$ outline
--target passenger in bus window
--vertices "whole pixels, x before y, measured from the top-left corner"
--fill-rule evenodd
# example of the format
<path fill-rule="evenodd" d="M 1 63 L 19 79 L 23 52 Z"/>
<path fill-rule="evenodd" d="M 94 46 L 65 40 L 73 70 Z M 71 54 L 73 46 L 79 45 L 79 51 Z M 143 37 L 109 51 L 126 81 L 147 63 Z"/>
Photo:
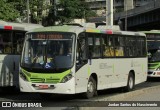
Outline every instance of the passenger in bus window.
<path fill-rule="evenodd" d="M 123 49 L 123 47 L 116 47 L 115 51 L 115 55 L 118 56 L 124 56 Z"/>
<path fill-rule="evenodd" d="M 8 45 L 6 45 L 4 51 L 4 53 L 11 53 L 11 47 Z"/>
<path fill-rule="evenodd" d="M 17 50 L 16 48 L 17 53 L 21 53 L 21 49 L 22 49 L 20 41 L 17 41 Z"/>
<path fill-rule="evenodd" d="M 110 56 L 114 56 L 114 48 L 112 47 L 107 46 L 105 47 L 104 56 L 106 57 Z"/>

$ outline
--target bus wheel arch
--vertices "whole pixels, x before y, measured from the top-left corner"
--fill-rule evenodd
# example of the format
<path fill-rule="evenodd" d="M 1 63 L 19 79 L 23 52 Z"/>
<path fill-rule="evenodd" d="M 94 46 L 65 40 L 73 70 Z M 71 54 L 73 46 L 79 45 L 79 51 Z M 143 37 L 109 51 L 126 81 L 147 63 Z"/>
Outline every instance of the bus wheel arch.
<path fill-rule="evenodd" d="M 128 92 L 133 90 L 135 86 L 135 74 L 134 70 L 131 70 L 128 75 L 127 84 L 126 88 L 125 86 L 125 91 L 127 91 Z"/>
<path fill-rule="evenodd" d="M 98 83 L 97 79 L 98 81 L 96 73 L 92 73 L 89 78 L 88 81 L 87 86 L 87 90 L 84 94 L 84 97 L 88 99 L 94 97 L 96 94 L 97 96 L 97 81 Z"/>

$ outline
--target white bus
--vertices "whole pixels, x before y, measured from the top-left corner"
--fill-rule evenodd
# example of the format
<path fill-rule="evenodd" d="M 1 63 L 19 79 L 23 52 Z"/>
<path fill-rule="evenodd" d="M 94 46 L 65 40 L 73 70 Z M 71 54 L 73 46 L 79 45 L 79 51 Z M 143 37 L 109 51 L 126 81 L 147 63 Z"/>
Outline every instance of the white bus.
<path fill-rule="evenodd" d="M 39 27 L 43 27 L 40 25 L 24 23 L 17 23 L 7 22 L 0 20 L 0 87 L 17 86 L 18 86 L 18 77 L 19 67 L 20 55 L 22 50 L 24 38 L 25 37 L 25 33 L 31 29 L 37 28 Z"/>
<path fill-rule="evenodd" d="M 135 84 L 137 84 L 146 81 L 147 77 L 147 60 L 146 39 L 145 34 L 137 32 L 128 32 L 122 31 L 106 30 L 94 28 L 89 28 L 78 26 L 65 25 L 63 26 L 57 26 L 47 27 L 36 29 L 26 33 L 26 35 L 20 63 L 20 71 L 19 75 L 20 89 L 23 92 L 37 92 L 42 94 L 47 93 L 70 94 L 83 93 L 86 98 L 90 98 L 94 96 L 97 92 L 97 90 L 101 90 L 109 88 L 125 87 L 126 90 L 129 91 L 133 89 Z"/>

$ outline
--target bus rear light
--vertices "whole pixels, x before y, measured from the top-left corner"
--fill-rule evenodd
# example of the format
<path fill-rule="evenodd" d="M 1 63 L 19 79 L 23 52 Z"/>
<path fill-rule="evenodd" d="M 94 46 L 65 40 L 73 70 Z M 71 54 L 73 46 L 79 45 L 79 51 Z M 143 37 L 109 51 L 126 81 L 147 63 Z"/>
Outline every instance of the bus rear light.
<path fill-rule="evenodd" d="M 4 29 L 8 30 L 12 30 L 12 26 L 4 26 Z"/>
<path fill-rule="evenodd" d="M 107 29 L 106 34 L 113 34 L 113 31 L 112 30 L 108 30 Z"/>

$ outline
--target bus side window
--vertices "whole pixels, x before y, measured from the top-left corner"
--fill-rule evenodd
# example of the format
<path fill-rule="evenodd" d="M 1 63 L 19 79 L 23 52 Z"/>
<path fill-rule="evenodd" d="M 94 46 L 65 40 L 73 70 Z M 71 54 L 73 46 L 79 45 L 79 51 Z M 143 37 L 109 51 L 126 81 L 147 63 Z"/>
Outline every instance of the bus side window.
<path fill-rule="evenodd" d="M 94 42 L 94 52 L 93 57 L 97 57 L 97 58 L 101 57 L 101 51 L 100 38 L 100 34 L 98 35 L 99 34 L 95 35 L 98 37 L 95 37 Z"/>
<path fill-rule="evenodd" d="M 9 35 L 6 31 L 3 35 L 3 40 L 4 52 L 3 50 L 4 54 L 11 54 L 12 52 L 12 45 L 11 38 L 12 40 L 11 36 L 12 37 L 10 32 Z"/>
<path fill-rule="evenodd" d="M 132 45 L 133 42 L 131 37 L 129 36 L 128 35 L 125 39 L 126 45 L 126 56 L 133 56 L 133 45 L 132 47 L 133 43 Z"/>
<path fill-rule="evenodd" d="M 11 51 L 11 46 L 7 44 L 6 46 L 5 44 L 4 53 L 11 53 L 12 49 Z"/>
<path fill-rule="evenodd" d="M 146 54 L 145 40 L 144 38 L 137 38 L 137 47 L 138 45 L 137 50 L 139 54 L 139 56 L 145 56 Z"/>
<path fill-rule="evenodd" d="M 112 36 L 108 36 L 104 34 L 102 37 L 103 41 L 102 39 L 103 47 L 103 56 L 106 57 L 113 57 L 115 52 L 114 51 L 113 38 L 110 37 Z"/>
<path fill-rule="evenodd" d="M 115 37 L 115 55 L 118 56 L 124 56 L 124 38 L 119 36 L 117 37 Z"/>
<path fill-rule="evenodd" d="M 3 53 L 4 51 L 3 41 L 2 34 L 0 34 L 0 53 Z"/>
<path fill-rule="evenodd" d="M 93 55 L 93 47 L 94 49 L 93 42 L 93 37 L 88 37 L 88 46 L 89 54 L 88 52 L 89 56 L 90 60 L 91 59 Z"/>
<path fill-rule="evenodd" d="M 25 32 L 14 32 L 14 36 L 13 39 L 14 37 L 13 42 L 13 53 L 16 54 L 21 54 L 23 46 L 23 42 L 25 34 Z"/>

